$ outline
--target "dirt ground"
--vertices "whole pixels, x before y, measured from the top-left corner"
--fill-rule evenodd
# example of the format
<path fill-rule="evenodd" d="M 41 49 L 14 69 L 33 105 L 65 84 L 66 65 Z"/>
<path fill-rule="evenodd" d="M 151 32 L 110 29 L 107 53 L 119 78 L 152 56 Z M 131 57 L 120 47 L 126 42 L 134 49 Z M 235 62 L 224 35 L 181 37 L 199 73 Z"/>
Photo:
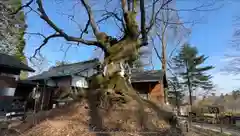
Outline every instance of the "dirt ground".
<path fill-rule="evenodd" d="M 127 135 L 132 136 L 156 136 L 160 135 L 169 136 L 178 136 L 182 135 L 179 130 L 170 128 L 169 123 L 162 119 L 159 120 L 158 113 L 154 113 L 151 109 L 147 108 L 145 110 L 147 114 L 145 114 L 145 128 L 144 130 L 139 120 L 139 112 L 135 102 L 118 107 L 113 108 L 109 110 L 100 109 L 99 114 L 93 112 L 93 118 L 97 117 L 99 125 L 102 125 L 102 129 L 94 130 L 94 127 L 89 127 L 92 121 L 90 116 L 90 109 L 86 101 L 74 103 L 65 106 L 61 108 L 53 109 L 49 111 L 42 111 L 38 113 L 34 116 L 28 116 L 25 122 L 17 123 L 14 126 L 12 123 L 11 129 L 7 132 L 7 136 L 18 136 L 16 135 L 26 136 L 85 136 L 106 135 L 123 136 Z"/>

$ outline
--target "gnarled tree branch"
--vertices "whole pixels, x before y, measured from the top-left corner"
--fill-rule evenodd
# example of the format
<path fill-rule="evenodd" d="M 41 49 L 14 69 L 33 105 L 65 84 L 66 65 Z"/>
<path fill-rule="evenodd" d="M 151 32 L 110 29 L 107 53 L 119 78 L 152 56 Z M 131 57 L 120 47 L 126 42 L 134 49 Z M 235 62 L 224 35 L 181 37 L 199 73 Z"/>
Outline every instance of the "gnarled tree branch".
<path fill-rule="evenodd" d="M 59 33 L 59 36 L 57 37 L 63 37 L 65 40 L 70 41 L 77 42 L 87 45 L 94 45 L 101 48 L 102 50 L 104 47 L 100 45 L 97 41 L 93 41 L 85 40 L 84 39 L 72 36 L 70 36 L 67 34 L 55 24 L 54 25 L 53 21 L 50 20 L 45 11 L 43 7 L 42 0 L 37 0 L 38 9 L 41 14 L 41 16 L 40 17 L 51 27 L 58 33 Z"/>
<path fill-rule="evenodd" d="M 92 11 L 90 7 L 85 0 L 81 0 L 81 1 L 87 12 L 91 26 L 93 30 L 93 32 L 96 37 L 97 39 L 98 37 L 99 31 L 96 23 L 94 19 L 94 17 Z"/>
<path fill-rule="evenodd" d="M 62 35 L 60 34 L 53 34 L 47 37 L 39 33 L 34 33 L 37 35 L 41 36 L 45 38 L 43 41 L 43 42 L 35 51 L 32 57 L 30 58 L 35 58 L 35 56 L 36 56 L 39 51 L 40 53 L 41 48 L 42 48 L 47 44 L 50 39 L 58 37 L 62 37 Z"/>
<path fill-rule="evenodd" d="M 118 28 L 119 26 L 120 31 L 124 32 L 125 29 L 126 31 L 126 27 L 124 23 L 123 17 L 118 15 L 119 14 L 115 13 L 116 9 L 113 11 L 109 11 L 106 9 L 103 11 L 107 12 L 102 15 L 104 17 L 96 22 L 99 23 L 108 19 L 113 18 L 115 22 L 115 23 L 117 26 Z M 116 23 L 119 22 L 121 23 L 121 27 Z"/>
<path fill-rule="evenodd" d="M 153 3 L 152 13 L 150 21 L 150 24 L 148 28 L 147 26 L 147 34 L 149 32 L 155 23 L 157 19 L 157 17 L 161 10 L 164 9 L 165 6 L 169 4 L 172 0 L 168 0 L 162 4 L 160 8 L 158 9 L 156 13 L 155 12 L 155 7 L 156 3 L 160 0 L 155 0 Z"/>
<path fill-rule="evenodd" d="M 82 38 L 84 33 L 88 33 L 87 30 L 90 23 L 90 20 L 88 20 L 85 26 L 85 27 L 82 32 L 80 36 L 80 38 Z"/>

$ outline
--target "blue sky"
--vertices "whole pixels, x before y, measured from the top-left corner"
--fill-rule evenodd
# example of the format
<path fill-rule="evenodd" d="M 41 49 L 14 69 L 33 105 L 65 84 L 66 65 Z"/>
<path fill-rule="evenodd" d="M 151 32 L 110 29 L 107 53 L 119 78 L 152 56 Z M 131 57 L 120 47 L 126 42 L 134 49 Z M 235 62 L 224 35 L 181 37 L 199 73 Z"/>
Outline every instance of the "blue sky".
<path fill-rule="evenodd" d="M 231 48 L 230 45 L 230 40 L 231 40 L 234 27 L 233 28 L 233 23 L 234 16 L 240 13 L 239 6 L 240 8 L 240 2 L 234 1 L 224 1 L 224 6 L 217 10 L 205 12 L 196 12 L 192 13 L 181 12 L 180 15 L 185 20 L 196 18 L 201 18 L 201 23 L 194 25 L 191 29 L 192 31 L 190 36 L 187 41 L 198 48 L 200 54 L 204 54 L 209 57 L 207 63 L 215 66 L 216 68 L 210 72 L 214 76 L 213 80 L 217 87 L 217 91 L 225 93 L 230 91 L 233 89 L 240 87 L 240 83 L 238 86 L 238 80 L 234 80 L 239 76 L 226 75 L 222 74 L 220 70 L 227 64 L 224 55 L 227 49 Z M 53 0 L 44 0 L 44 6 L 47 12 L 50 17 L 57 25 L 63 29 L 69 34 L 77 36 L 79 33 L 79 26 L 69 20 L 66 15 L 64 15 L 60 12 L 64 11 L 64 13 L 69 13 L 74 11 L 78 22 L 85 22 L 87 18 L 84 10 L 82 10 L 78 7 L 76 7 L 72 10 L 72 2 L 63 2 L 58 4 Z M 64 52 L 60 50 L 62 45 L 62 50 L 66 50 L 68 46 L 64 40 L 60 39 L 54 39 L 49 42 L 46 47 L 43 48 L 41 52 L 47 59 L 48 63 L 43 66 L 45 70 L 50 66 L 55 64 L 56 60 L 63 60 L 64 56 Z M 86 46 L 72 46 L 67 52 L 65 60 L 72 62 L 83 61 L 91 58 L 96 55 L 96 52 L 93 52 L 94 48 Z M 34 13 L 29 13 L 27 17 L 28 32 L 38 32 L 47 35 L 53 32 L 51 28 L 45 23 Z M 31 56 L 36 48 L 40 45 L 42 41 L 41 37 L 37 36 L 32 36 L 26 35 L 26 39 L 27 45 L 25 50 L 26 56 Z M 105 22 L 107 23 L 101 25 L 101 30 L 106 32 L 109 34 L 114 35 L 118 34 L 117 28 L 110 22 Z M 196 6 L 196 3 L 189 0 L 177 2 L 177 8 L 181 9 L 192 8 Z M 154 64 L 156 69 L 160 68 L 159 60 L 153 59 Z M 98 17 L 98 11 L 93 13 Z M 91 36 L 87 34 L 86 38 L 91 38 Z M 96 3 L 92 8 L 96 7 Z M 152 56 L 156 58 L 156 54 Z"/>

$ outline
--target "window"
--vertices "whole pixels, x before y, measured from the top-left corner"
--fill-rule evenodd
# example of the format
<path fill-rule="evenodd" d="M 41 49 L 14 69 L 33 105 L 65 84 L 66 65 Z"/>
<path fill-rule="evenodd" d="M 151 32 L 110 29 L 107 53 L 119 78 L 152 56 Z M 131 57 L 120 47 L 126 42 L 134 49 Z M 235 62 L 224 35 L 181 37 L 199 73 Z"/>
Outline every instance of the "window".
<path fill-rule="evenodd" d="M 14 96 L 15 90 L 15 88 L 0 88 L 0 96 Z"/>

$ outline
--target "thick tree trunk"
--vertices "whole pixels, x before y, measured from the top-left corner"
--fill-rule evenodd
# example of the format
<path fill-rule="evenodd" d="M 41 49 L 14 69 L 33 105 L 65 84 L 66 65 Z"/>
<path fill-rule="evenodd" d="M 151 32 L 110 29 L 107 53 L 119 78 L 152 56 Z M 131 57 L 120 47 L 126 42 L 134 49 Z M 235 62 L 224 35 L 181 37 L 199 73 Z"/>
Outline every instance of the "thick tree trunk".
<path fill-rule="evenodd" d="M 124 69 L 123 69 L 122 65 L 128 62 L 134 61 L 138 57 L 139 49 L 142 44 L 139 38 L 138 24 L 136 21 L 136 13 L 127 11 L 126 6 L 123 7 L 124 13 L 124 19 L 126 23 L 125 34 L 124 38 L 118 41 L 116 39 L 106 36 L 102 37 L 98 36 L 97 38 L 101 43 L 104 47 L 105 56 L 103 64 L 103 69 L 102 73 L 95 76 L 91 83 L 92 90 L 96 90 L 98 87 L 101 92 L 102 90 L 101 95 L 105 96 L 109 98 L 107 103 L 114 104 L 115 98 L 123 99 L 124 102 L 127 102 L 129 100 L 134 100 L 138 102 L 139 113 L 140 117 L 139 119 L 140 123 L 143 128 L 147 127 L 145 123 L 146 123 L 145 113 L 144 109 L 144 105 L 148 104 L 144 101 L 143 101 L 133 88 L 131 84 L 128 79 L 128 73 L 123 73 Z M 155 111 L 160 111 L 164 114 L 164 110 L 159 109 L 159 107 L 153 104 L 151 105 Z M 101 128 L 102 124 L 96 122 L 101 122 L 101 119 L 98 119 L 94 124 L 98 126 L 97 128 Z M 163 118 L 168 119 L 172 114 L 167 113 Z M 90 107 L 94 109 L 94 106 Z M 93 112 L 94 110 L 89 109 Z M 92 101 L 93 105 L 96 105 L 93 103 Z M 97 113 L 96 108 L 95 111 Z M 127 1 L 122 1 L 125 2 Z M 96 101 L 98 100 L 93 100 Z"/>

